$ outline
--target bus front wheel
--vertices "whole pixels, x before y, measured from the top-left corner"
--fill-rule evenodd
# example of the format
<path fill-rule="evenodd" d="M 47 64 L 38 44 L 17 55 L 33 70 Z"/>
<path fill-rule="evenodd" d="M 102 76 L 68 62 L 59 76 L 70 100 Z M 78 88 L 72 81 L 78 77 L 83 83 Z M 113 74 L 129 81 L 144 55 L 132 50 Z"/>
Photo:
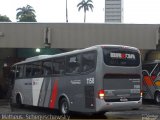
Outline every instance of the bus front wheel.
<path fill-rule="evenodd" d="M 62 98 L 60 101 L 60 107 L 59 105 L 60 108 L 59 109 L 61 114 L 63 115 L 67 115 L 69 112 L 69 104 L 66 98 Z"/>
<path fill-rule="evenodd" d="M 156 92 L 155 94 L 155 98 L 154 99 L 157 104 L 160 104 L 160 92 Z"/>

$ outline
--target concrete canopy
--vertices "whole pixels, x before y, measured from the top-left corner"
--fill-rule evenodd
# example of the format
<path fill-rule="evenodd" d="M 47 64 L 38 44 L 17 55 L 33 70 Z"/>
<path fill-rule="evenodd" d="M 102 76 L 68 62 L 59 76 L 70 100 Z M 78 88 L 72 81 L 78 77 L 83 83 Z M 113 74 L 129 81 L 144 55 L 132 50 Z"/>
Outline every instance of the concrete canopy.
<path fill-rule="evenodd" d="M 0 48 L 44 48 L 45 46 L 46 40 L 47 38 L 47 44 L 52 48 L 83 48 L 99 44 L 116 44 L 127 45 L 136 47 L 140 49 L 156 49 L 156 45 L 158 44 L 159 35 L 158 30 L 160 25 L 152 24 L 103 24 L 71 23 L 0 23 Z"/>

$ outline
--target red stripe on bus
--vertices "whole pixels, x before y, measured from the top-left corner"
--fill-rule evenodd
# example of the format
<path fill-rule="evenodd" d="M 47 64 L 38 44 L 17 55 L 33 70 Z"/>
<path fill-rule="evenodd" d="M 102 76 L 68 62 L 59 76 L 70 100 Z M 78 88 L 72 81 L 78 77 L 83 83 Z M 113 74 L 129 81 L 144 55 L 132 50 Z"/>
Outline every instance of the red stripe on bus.
<path fill-rule="evenodd" d="M 54 85 L 52 91 L 51 100 L 50 98 L 50 103 L 49 107 L 53 109 L 55 105 L 56 100 L 58 91 L 58 80 L 55 80 Z"/>

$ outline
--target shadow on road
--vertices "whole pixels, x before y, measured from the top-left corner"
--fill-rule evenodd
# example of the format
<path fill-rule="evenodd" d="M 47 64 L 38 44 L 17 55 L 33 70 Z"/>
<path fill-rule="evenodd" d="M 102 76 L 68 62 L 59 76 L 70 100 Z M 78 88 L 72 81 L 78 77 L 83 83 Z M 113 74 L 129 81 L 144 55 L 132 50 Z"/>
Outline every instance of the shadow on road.
<path fill-rule="evenodd" d="M 157 105 L 154 101 L 154 100 L 147 99 L 143 99 L 142 103 L 143 101 L 143 105 Z"/>

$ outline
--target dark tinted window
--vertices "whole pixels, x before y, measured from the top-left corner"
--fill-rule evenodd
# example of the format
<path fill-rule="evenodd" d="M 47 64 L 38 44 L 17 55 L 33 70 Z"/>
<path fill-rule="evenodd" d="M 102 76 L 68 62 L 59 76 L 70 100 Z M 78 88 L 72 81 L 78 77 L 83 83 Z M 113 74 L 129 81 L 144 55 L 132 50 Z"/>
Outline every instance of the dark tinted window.
<path fill-rule="evenodd" d="M 56 75 L 60 74 L 64 74 L 65 68 L 65 60 L 62 56 L 62 58 L 54 58 L 53 61 L 53 74 L 58 74 Z"/>
<path fill-rule="evenodd" d="M 124 49 L 120 48 L 122 49 L 114 48 L 103 48 L 104 60 L 104 61 L 107 65 L 114 66 L 138 66 L 140 63 L 140 57 L 139 53 L 135 50 Z"/>
<path fill-rule="evenodd" d="M 40 62 L 35 62 L 31 63 L 27 63 L 26 66 L 26 77 L 39 77 L 43 75 L 42 63 Z"/>
<path fill-rule="evenodd" d="M 26 63 L 25 72 L 25 76 L 27 77 L 31 77 L 32 75 L 32 65 L 28 63 L 27 65 Z"/>
<path fill-rule="evenodd" d="M 151 64 L 145 64 L 142 66 L 143 72 L 143 76 L 144 74 L 144 72 L 148 72 L 148 75 L 155 76 L 159 75 L 160 69 L 160 64 L 158 63 L 155 63 Z"/>
<path fill-rule="evenodd" d="M 94 52 L 90 52 L 84 53 L 82 55 L 82 72 L 86 72 L 94 70 L 94 69 L 96 65 L 96 55 L 97 57 L 95 50 Z"/>
<path fill-rule="evenodd" d="M 41 62 L 35 62 L 33 63 L 32 64 L 32 77 L 38 77 L 43 75 L 42 64 Z"/>
<path fill-rule="evenodd" d="M 156 63 L 152 63 L 154 64 L 144 64 L 142 67 L 143 71 L 146 71 L 150 74 L 152 72 L 156 65 Z"/>
<path fill-rule="evenodd" d="M 160 64 L 156 64 L 156 65 L 153 69 L 152 76 L 157 76 L 159 74 L 160 70 Z"/>
<path fill-rule="evenodd" d="M 23 67 L 24 69 L 23 65 L 17 65 L 16 76 L 16 78 L 22 78 L 23 76 L 24 71 L 22 70 L 24 70 Z"/>
<path fill-rule="evenodd" d="M 80 55 L 74 55 L 72 56 L 67 56 L 66 65 L 67 63 L 66 68 L 66 73 L 68 73 L 75 74 L 80 73 L 80 66 L 81 66 L 80 62 L 81 64 L 80 59 Z"/>
<path fill-rule="evenodd" d="M 52 73 L 52 61 L 50 60 L 45 60 L 47 61 L 43 61 L 42 66 L 43 72 L 45 76 L 53 74 Z"/>

